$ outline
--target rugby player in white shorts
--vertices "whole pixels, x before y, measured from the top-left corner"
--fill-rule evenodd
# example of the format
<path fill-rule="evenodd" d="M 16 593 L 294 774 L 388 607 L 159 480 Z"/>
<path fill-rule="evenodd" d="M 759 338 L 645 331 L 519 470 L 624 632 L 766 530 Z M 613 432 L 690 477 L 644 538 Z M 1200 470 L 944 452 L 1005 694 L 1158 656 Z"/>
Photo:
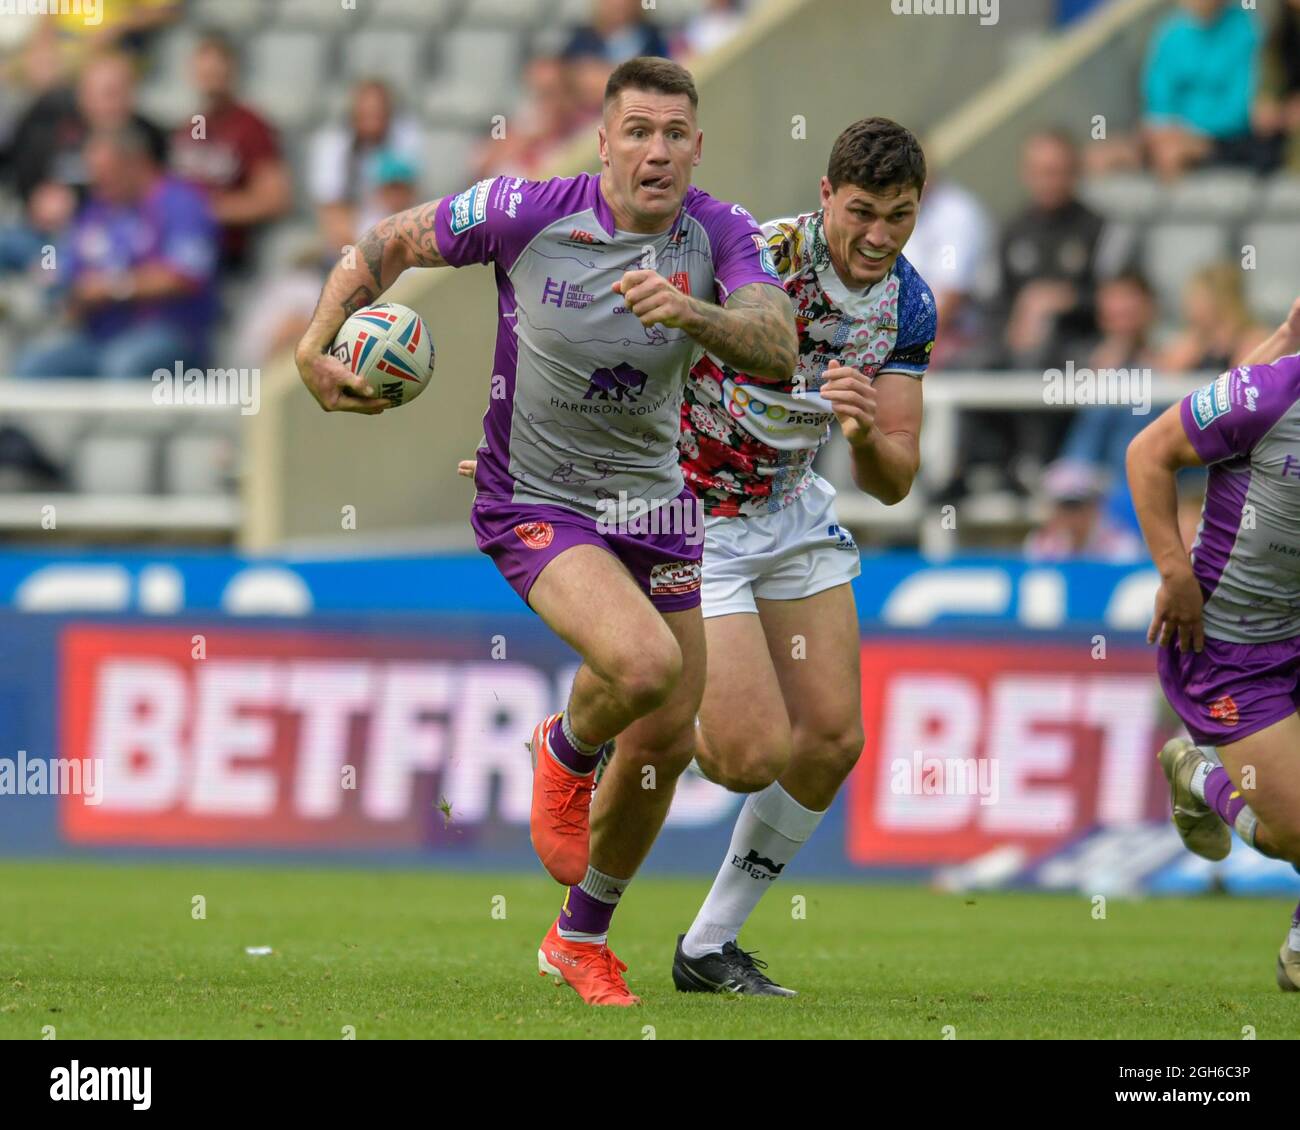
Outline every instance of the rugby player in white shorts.
<path fill-rule="evenodd" d="M 921 147 L 910 131 L 887 119 L 870 118 L 846 128 L 832 150 L 819 211 L 762 225 L 761 235 L 794 308 L 799 338 L 799 359 L 790 381 L 760 381 L 706 354 L 692 369 L 686 391 L 679 444 L 682 472 L 705 510 L 702 601 L 707 647 L 706 688 L 698 715 L 696 764 L 705 777 L 747 796 L 714 884 L 687 933 L 679 938 L 672 973 L 678 990 L 788 996 L 736 942 L 741 927 L 814 830 L 862 752 L 864 738 L 861 719 L 858 620 L 850 583 L 860 572 L 859 548 L 834 515 L 834 489 L 811 468 L 834 420 L 849 443 L 856 485 L 888 505 L 905 498 L 918 470 L 923 378 L 934 342 L 936 314 L 931 291 L 900 252 L 913 231 L 927 171 Z M 460 473 L 473 474 L 474 461 L 464 461 Z"/>

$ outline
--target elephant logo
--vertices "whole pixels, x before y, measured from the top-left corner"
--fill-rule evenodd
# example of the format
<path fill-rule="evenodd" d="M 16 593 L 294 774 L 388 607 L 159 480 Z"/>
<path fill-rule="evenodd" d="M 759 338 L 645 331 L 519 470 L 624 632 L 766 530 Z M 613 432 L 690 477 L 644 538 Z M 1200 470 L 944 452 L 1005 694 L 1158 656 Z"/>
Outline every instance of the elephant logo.
<path fill-rule="evenodd" d="M 621 361 L 617 366 L 598 369 L 591 376 L 588 388 L 582 399 L 588 400 L 597 395 L 600 400 L 612 400 L 635 402 L 637 397 L 644 391 L 649 375 Z"/>

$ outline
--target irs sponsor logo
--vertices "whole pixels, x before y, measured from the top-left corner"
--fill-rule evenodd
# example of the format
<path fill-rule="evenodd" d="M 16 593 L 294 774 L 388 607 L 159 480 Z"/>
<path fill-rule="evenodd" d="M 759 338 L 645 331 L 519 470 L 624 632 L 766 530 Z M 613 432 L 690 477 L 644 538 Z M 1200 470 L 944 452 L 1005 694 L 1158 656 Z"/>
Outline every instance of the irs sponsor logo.
<path fill-rule="evenodd" d="M 520 523 L 514 527 L 514 532 L 529 549 L 544 549 L 552 543 L 554 535 L 554 528 L 550 523 L 543 521 Z"/>
<path fill-rule="evenodd" d="M 780 278 L 770 249 L 764 236 L 760 233 L 755 233 L 751 236 L 759 254 L 761 266 L 765 273 L 775 279 Z"/>
<path fill-rule="evenodd" d="M 603 253 L 607 248 L 607 242 L 595 235 L 582 229 L 574 228 L 567 238 L 558 241 L 559 245 L 569 247 L 576 248 L 598 254 Z"/>
<path fill-rule="evenodd" d="M 650 574 L 650 596 L 685 594 L 697 590 L 701 582 L 701 567 L 698 562 L 674 561 L 659 564 L 653 567 Z"/>

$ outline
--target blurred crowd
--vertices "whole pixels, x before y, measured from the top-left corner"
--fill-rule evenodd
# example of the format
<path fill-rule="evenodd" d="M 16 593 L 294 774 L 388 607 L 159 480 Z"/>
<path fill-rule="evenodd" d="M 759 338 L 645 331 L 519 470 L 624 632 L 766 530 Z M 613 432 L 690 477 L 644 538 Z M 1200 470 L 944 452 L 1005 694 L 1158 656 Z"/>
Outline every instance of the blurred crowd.
<path fill-rule="evenodd" d="M 420 202 L 429 156 L 422 123 L 384 77 L 360 78 L 349 87 L 344 111 L 290 149 L 241 81 L 240 52 L 219 30 L 201 31 L 186 69 L 190 102 L 164 130 L 141 109 L 137 86 L 151 65 L 159 34 L 187 15 L 182 0 L 114 0 L 97 26 L 59 15 L 21 21 L 23 36 L 0 44 L 0 322 L 24 328 L 6 371 L 18 377 L 144 377 L 155 370 L 212 365 L 220 331 L 222 365 L 257 366 L 300 336 L 329 264 L 377 219 Z M 1081 201 L 1085 175 L 1144 168 L 1167 184 L 1198 168 L 1235 166 L 1264 174 L 1300 171 L 1300 0 L 1282 0 L 1271 26 L 1233 0 L 1177 0 L 1156 27 L 1145 53 L 1140 124 L 1130 135 L 1082 144 L 1065 130 L 1037 131 L 1024 142 L 1018 174 L 1028 203 L 998 228 L 982 201 L 934 167 L 908 255 L 935 290 L 941 319 L 932 380 L 956 371 L 1134 367 L 1185 375 L 1230 367 L 1267 332 L 1248 305 L 1238 264 L 1210 264 L 1186 281 L 1180 322 L 1162 322 L 1152 286 L 1110 221 Z M 1071 413 L 965 412 L 950 499 L 1000 492 L 1043 500 L 1050 517 L 1025 545 L 1040 559 L 1086 554 L 1117 558 L 1141 552 L 1122 483 L 1123 447 L 1148 418 L 1120 409 Z M 746 18 L 750 0 L 710 0 L 690 22 L 668 30 L 649 20 L 640 0 L 591 0 L 589 22 L 537 37 L 523 66 L 521 93 L 504 138 L 484 138 L 470 155 L 463 178 L 539 175 L 557 150 L 597 121 L 606 78 L 619 61 L 646 53 L 688 60 L 726 44 Z M 267 269 L 259 254 L 276 220 L 309 219 L 310 232 Z"/>
<path fill-rule="evenodd" d="M 316 237 L 304 242 L 238 313 L 232 350 L 241 364 L 257 364 L 297 336 L 311 311 L 326 266 L 378 219 L 419 202 L 425 152 L 422 126 L 382 77 L 360 79 L 349 91 L 346 115 L 311 135 L 299 167 L 291 167 L 268 114 L 242 96 L 238 51 L 219 30 L 201 32 L 187 71 L 193 99 L 175 130 L 163 130 L 140 109 L 137 88 L 158 33 L 185 15 L 179 0 L 114 0 L 100 25 L 58 15 L 24 20 L 26 37 L 9 47 L 0 83 L 0 224 L 0 275 L 30 284 L 5 292 L 6 314 L 38 323 L 33 343 L 19 350 L 9 370 L 14 376 L 136 377 L 176 365 L 207 368 L 223 310 L 223 284 L 249 281 L 258 243 L 269 224 L 306 206 L 316 217 Z M 469 179 L 500 173 L 535 175 L 555 148 L 598 118 L 604 83 L 616 64 L 639 53 L 687 57 L 720 46 L 745 18 L 743 0 L 712 0 L 698 16 L 669 35 L 648 22 L 640 0 L 592 0 L 590 22 L 566 30 L 555 51 L 541 51 L 527 63 L 523 94 L 505 139 L 485 140 L 464 174 Z M 61 310 L 59 325 L 49 325 L 48 310 Z"/>

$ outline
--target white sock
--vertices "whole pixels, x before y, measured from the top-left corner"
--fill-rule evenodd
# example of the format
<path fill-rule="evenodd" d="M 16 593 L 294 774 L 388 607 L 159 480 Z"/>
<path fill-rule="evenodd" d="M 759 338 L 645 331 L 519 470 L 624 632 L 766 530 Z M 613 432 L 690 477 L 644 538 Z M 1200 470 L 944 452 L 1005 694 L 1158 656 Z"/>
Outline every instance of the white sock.
<path fill-rule="evenodd" d="M 688 958 L 721 951 L 724 943 L 735 940 L 748 917 L 774 881 L 814 831 L 824 814 L 804 808 L 776 782 L 761 791 L 749 795 L 738 817 L 727 854 L 704 903 L 683 940 L 683 949 Z"/>
<path fill-rule="evenodd" d="M 1211 761 L 1205 760 L 1195 767 L 1190 783 L 1190 790 L 1195 797 L 1203 803 L 1206 803 L 1204 788 L 1206 779 L 1215 766 Z"/>
<path fill-rule="evenodd" d="M 1300 925 L 1292 927 L 1289 932 L 1288 941 L 1288 948 L 1296 952 L 1300 952 Z"/>

